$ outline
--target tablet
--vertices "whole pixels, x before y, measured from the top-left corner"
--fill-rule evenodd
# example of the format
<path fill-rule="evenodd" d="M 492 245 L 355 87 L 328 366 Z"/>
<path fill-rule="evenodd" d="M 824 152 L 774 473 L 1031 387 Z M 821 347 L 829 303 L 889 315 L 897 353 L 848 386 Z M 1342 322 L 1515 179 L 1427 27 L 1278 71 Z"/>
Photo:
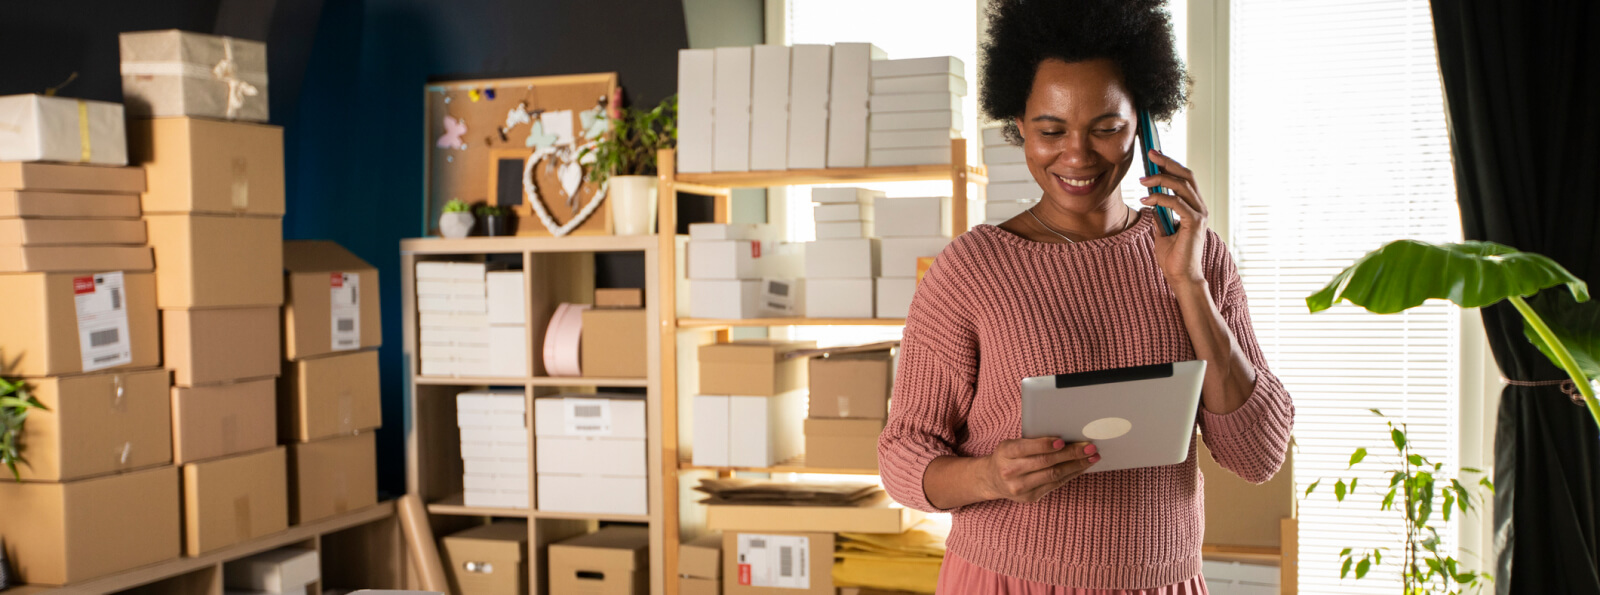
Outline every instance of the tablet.
<path fill-rule="evenodd" d="M 1198 410 L 1205 367 L 1203 359 L 1173 363 L 1024 378 L 1021 383 L 1023 438 L 1059 437 L 1069 442 L 1090 442 L 1096 445 L 1101 459 L 1087 473 L 1176 464 L 1187 460 Z"/>

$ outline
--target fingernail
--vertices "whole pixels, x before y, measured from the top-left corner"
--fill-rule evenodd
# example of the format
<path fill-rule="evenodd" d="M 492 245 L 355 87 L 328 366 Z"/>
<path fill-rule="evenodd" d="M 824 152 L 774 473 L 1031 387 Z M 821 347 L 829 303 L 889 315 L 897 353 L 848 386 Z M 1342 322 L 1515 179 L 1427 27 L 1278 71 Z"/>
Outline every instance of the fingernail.
<path fill-rule="evenodd" d="M 1053 448 L 1058 450 L 1062 448 L 1066 445 L 1065 440 L 1057 439 L 1053 444 Z"/>
<path fill-rule="evenodd" d="M 1091 463 L 1095 463 L 1097 462 L 1102 458 L 1098 455 L 1093 455 L 1095 456 L 1092 456 L 1087 460 Z"/>
<path fill-rule="evenodd" d="M 1154 201 L 1154 197 L 1150 196 L 1147 196 L 1140 199 L 1141 202 L 1145 204 L 1150 204 Z"/>
<path fill-rule="evenodd" d="M 1143 176 L 1139 178 L 1139 179 L 1141 182 L 1146 181 L 1151 178 L 1148 176 Z"/>
<path fill-rule="evenodd" d="M 1097 451 L 1097 446 L 1090 444 L 1085 447 L 1084 452 L 1089 455 L 1094 455 Z"/>
<path fill-rule="evenodd" d="M 1160 151 L 1156 149 L 1152 149 L 1151 152 L 1157 155 L 1163 155 Z"/>

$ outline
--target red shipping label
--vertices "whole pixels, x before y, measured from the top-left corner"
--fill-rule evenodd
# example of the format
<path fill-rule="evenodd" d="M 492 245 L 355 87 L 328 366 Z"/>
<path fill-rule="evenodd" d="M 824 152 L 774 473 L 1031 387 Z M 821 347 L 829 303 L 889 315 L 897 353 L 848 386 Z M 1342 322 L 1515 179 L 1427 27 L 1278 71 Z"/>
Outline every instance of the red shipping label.
<path fill-rule="evenodd" d="M 73 287 L 75 295 L 80 295 L 94 293 L 96 288 L 93 276 L 81 276 L 73 278 Z"/>
<path fill-rule="evenodd" d="M 750 564 L 739 564 L 739 575 L 738 580 L 740 585 L 746 586 L 750 586 L 752 582 L 752 572 Z"/>
<path fill-rule="evenodd" d="M 331 277 L 330 279 L 331 287 L 335 288 L 339 288 L 343 287 L 343 273 L 339 272 L 330 273 Z"/>
<path fill-rule="evenodd" d="M 761 258 L 761 241 L 752 241 L 751 246 L 752 258 Z"/>

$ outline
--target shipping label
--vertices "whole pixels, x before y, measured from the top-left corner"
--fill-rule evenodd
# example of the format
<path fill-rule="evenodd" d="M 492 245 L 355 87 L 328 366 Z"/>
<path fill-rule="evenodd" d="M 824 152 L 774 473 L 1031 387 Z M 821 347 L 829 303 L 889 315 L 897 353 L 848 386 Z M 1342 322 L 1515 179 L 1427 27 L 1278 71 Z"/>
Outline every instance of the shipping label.
<path fill-rule="evenodd" d="M 88 276 L 73 277 L 73 285 L 83 371 L 91 371 L 132 363 L 124 279 L 122 271 Z"/>
<path fill-rule="evenodd" d="M 740 534 L 737 541 L 738 582 L 742 586 L 804 589 L 810 589 L 809 564 L 809 537 L 780 535 Z"/>
<path fill-rule="evenodd" d="M 607 399 L 595 399 L 567 398 L 564 401 L 565 417 L 565 427 L 567 435 L 584 436 L 609 436 L 613 434 L 611 401 Z"/>
<path fill-rule="evenodd" d="M 330 300 L 331 348 L 336 351 L 353 350 L 360 348 L 360 330 L 359 273 L 350 273 L 332 272 L 330 278 Z"/>

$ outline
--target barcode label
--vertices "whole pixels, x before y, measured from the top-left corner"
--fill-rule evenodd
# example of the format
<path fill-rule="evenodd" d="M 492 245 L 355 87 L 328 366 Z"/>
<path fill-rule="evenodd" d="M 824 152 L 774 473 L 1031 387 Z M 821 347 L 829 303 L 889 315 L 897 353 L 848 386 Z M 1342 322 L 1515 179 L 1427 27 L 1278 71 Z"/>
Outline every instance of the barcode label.
<path fill-rule="evenodd" d="M 779 549 L 779 567 L 778 574 L 780 578 L 792 578 L 794 575 L 794 549 L 791 547 L 783 547 Z"/>
<path fill-rule="evenodd" d="M 117 342 L 120 336 L 119 329 L 114 328 L 97 331 L 94 331 L 89 334 L 91 347 L 102 347 Z"/>
<path fill-rule="evenodd" d="M 122 304 L 121 292 L 120 288 L 114 288 L 110 290 L 111 308 L 114 309 L 122 309 Z"/>
<path fill-rule="evenodd" d="M 361 347 L 359 291 L 360 278 L 358 273 L 335 272 L 330 274 L 330 299 L 331 347 L 334 351 L 354 350 Z"/>
<path fill-rule="evenodd" d="M 765 539 L 760 538 L 752 537 L 749 542 L 749 547 L 753 549 L 764 549 L 767 547 Z"/>
<path fill-rule="evenodd" d="M 574 407 L 574 416 L 592 418 L 601 416 L 601 408 L 596 405 L 582 405 Z"/>
<path fill-rule="evenodd" d="M 795 304 L 799 287 L 795 285 L 796 281 L 789 279 L 770 279 L 763 279 L 761 300 L 763 305 L 764 315 L 773 316 L 789 316 L 795 314 Z"/>
<path fill-rule="evenodd" d="M 566 434 L 573 436 L 609 436 L 613 434 L 612 408 L 610 399 L 565 398 L 563 402 Z"/>
<path fill-rule="evenodd" d="M 781 296 L 785 297 L 789 295 L 789 287 L 787 283 L 775 281 L 769 281 L 767 284 L 767 293 L 777 296 Z"/>
<path fill-rule="evenodd" d="M 83 371 L 92 371 L 132 363 L 131 345 L 128 337 L 129 329 L 126 306 L 122 298 L 126 280 L 120 271 L 72 279 L 78 326 L 79 351 Z"/>
<path fill-rule="evenodd" d="M 343 332 L 347 333 L 353 331 L 355 328 L 355 319 L 347 318 L 335 320 L 335 327 L 338 332 Z"/>
<path fill-rule="evenodd" d="M 810 583 L 808 554 L 810 546 L 810 537 L 781 535 L 741 534 L 737 538 L 736 560 L 738 569 L 737 579 L 740 585 L 755 587 L 810 589 Z"/>

